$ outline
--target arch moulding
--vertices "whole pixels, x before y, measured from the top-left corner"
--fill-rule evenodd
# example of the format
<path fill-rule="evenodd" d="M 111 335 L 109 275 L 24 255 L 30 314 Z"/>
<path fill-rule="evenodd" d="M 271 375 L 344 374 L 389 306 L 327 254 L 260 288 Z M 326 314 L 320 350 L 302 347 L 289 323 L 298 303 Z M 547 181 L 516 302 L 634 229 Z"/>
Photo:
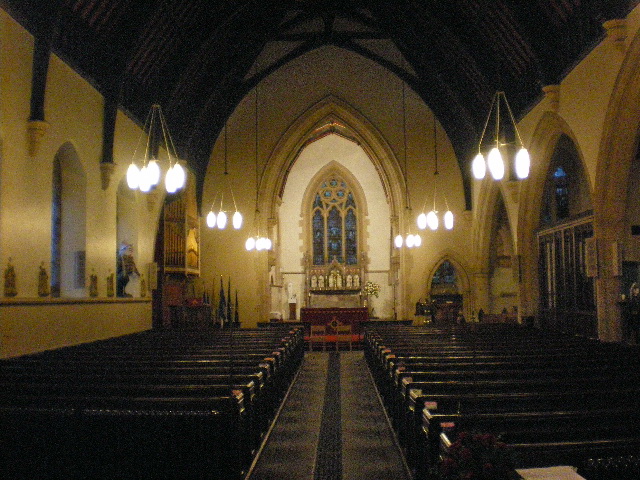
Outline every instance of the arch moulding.
<path fill-rule="evenodd" d="M 522 183 L 519 205 L 516 250 L 518 257 L 520 272 L 519 296 L 520 300 L 520 311 L 522 316 L 532 316 L 537 314 L 539 300 L 538 257 L 536 231 L 539 226 L 542 207 L 545 182 L 555 148 L 561 136 L 565 135 L 573 142 L 579 157 L 583 170 L 587 171 L 581 150 L 574 134 L 567 123 L 557 114 L 549 111 L 544 113 L 540 119 L 535 129 L 530 148 L 530 156 L 535 159 L 534 166 L 528 179 Z M 592 185 L 588 185 L 592 196 L 593 194 Z"/>
<path fill-rule="evenodd" d="M 365 152 L 378 172 L 390 209 L 392 217 L 397 218 L 403 211 L 405 180 L 396 156 L 392 149 L 377 128 L 352 106 L 334 96 L 329 96 L 312 106 L 297 118 L 284 133 L 270 155 L 265 167 L 265 173 L 259 185 L 259 204 L 265 206 L 269 217 L 273 219 L 277 218 L 277 210 L 289 172 L 298 157 L 307 145 L 316 140 L 332 133 L 342 136 L 358 144 Z"/>

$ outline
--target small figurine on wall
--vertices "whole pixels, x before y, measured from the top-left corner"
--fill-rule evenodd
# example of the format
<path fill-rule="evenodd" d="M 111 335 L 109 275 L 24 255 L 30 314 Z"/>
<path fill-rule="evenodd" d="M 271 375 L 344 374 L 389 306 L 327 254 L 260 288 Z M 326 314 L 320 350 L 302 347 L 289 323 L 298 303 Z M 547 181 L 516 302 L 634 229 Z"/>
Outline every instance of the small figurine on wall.
<path fill-rule="evenodd" d="M 106 279 L 107 291 L 107 297 L 113 297 L 115 292 L 114 291 L 114 276 L 113 271 L 112 273 L 111 270 L 109 275 Z"/>
<path fill-rule="evenodd" d="M 49 281 L 49 277 L 43 262 L 42 262 L 39 268 L 38 281 L 38 295 L 41 297 L 47 297 L 50 292 Z"/>
<path fill-rule="evenodd" d="M 11 258 L 9 258 L 8 265 L 4 272 L 4 297 L 13 297 L 17 295 L 16 280 L 16 275 L 14 266 L 11 263 Z"/>
<path fill-rule="evenodd" d="M 140 274 L 137 269 L 133 256 L 133 248 L 131 244 L 123 242 L 119 248 L 117 264 L 117 276 L 116 295 L 119 297 L 132 297 L 130 293 L 125 292 L 126 287 L 133 278 L 132 277 L 138 278 Z"/>
<path fill-rule="evenodd" d="M 97 297 L 98 295 L 98 279 L 96 273 L 95 275 L 95 270 L 93 270 L 91 276 L 90 274 L 89 283 L 89 295 L 92 297 Z"/>
<path fill-rule="evenodd" d="M 144 275 L 140 275 L 140 296 L 145 298 L 147 293 L 146 282 L 144 278 Z"/>

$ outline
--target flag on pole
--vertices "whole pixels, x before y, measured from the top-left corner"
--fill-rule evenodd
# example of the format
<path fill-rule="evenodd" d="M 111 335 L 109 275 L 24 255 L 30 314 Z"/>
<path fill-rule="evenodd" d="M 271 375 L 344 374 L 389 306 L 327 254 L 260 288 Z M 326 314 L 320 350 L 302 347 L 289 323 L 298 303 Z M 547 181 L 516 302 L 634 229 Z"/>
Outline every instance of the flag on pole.
<path fill-rule="evenodd" d="M 227 311 L 225 299 L 225 294 L 223 286 L 222 275 L 220 281 L 220 298 L 218 308 L 218 320 L 221 327 L 225 327 L 226 317 L 226 311 Z"/>
<path fill-rule="evenodd" d="M 230 276 L 228 282 L 227 299 L 227 303 L 226 305 L 227 309 L 226 314 L 226 318 L 227 322 L 231 325 L 233 321 L 232 312 L 231 291 L 231 287 Z"/>
<path fill-rule="evenodd" d="M 234 322 L 235 326 L 239 327 L 239 321 L 238 302 L 238 292 L 236 289 L 235 296 L 235 305 L 234 318 Z"/>

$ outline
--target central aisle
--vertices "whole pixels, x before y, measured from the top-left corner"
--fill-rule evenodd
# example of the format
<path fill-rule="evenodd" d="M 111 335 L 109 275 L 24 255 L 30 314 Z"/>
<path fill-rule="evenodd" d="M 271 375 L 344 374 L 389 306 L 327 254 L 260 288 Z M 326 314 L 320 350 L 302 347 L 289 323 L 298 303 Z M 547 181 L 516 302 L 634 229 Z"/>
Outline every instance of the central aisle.
<path fill-rule="evenodd" d="M 391 480 L 411 480 L 377 395 L 362 352 L 307 352 L 302 367 L 267 441 L 246 480 L 295 480 L 299 479 L 330 480 L 380 479 Z"/>

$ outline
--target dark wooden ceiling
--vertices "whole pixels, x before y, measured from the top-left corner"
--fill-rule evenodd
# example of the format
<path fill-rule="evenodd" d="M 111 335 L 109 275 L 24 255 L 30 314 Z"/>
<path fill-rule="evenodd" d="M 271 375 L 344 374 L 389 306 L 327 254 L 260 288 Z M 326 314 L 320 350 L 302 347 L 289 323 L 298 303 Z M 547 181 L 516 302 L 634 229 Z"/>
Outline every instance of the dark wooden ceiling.
<path fill-rule="evenodd" d="M 540 97 L 543 85 L 559 83 L 565 74 L 604 37 L 603 21 L 625 17 L 639 0 L 232 0 L 0 0 L 2 6 L 36 36 L 50 36 L 53 50 L 86 77 L 106 96 L 115 100 L 142 123 L 153 103 L 161 104 L 180 155 L 187 160 L 197 176 L 199 194 L 214 140 L 234 107 L 262 78 L 304 53 L 327 44 L 348 49 L 385 66 L 406 81 L 433 110 L 453 143 L 468 188 L 468 163 L 472 157 L 495 90 L 504 90 L 516 117 L 523 115 Z M 257 72 L 253 61 L 271 41 L 290 42 L 288 53 Z M 404 56 L 403 69 L 366 46 L 373 40 L 390 40 Z"/>

